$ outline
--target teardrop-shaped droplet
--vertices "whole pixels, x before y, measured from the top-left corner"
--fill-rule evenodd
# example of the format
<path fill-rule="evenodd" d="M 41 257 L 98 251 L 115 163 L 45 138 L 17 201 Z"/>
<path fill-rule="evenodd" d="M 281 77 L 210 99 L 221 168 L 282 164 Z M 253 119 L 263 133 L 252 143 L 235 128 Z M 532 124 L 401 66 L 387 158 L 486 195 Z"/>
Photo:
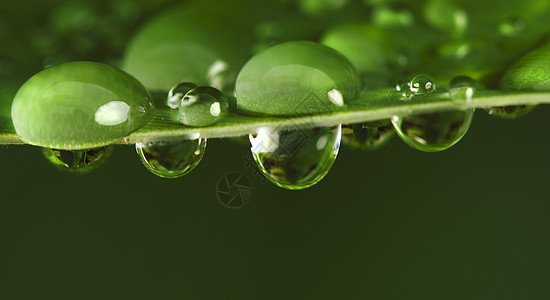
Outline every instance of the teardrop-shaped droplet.
<path fill-rule="evenodd" d="M 380 148 L 386 144 L 387 144 L 394 134 L 394 129 L 389 119 L 381 122 L 367 122 L 342 126 L 342 141 L 347 145 L 360 150 L 374 150 Z"/>
<path fill-rule="evenodd" d="M 136 151 L 142 162 L 145 167 L 154 174 L 160 177 L 167 178 L 177 178 L 187 174 L 193 170 L 200 162 L 205 153 L 207 140 L 202 138 L 191 140 L 168 142 L 136 143 Z"/>
<path fill-rule="evenodd" d="M 476 90 L 476 86 L 475 82 L 472 78 L 465 76 L 457 76 L 452 79 L 449 84 L 448 91 L 452 101 L 460 103 L 470 103 Z"/>
<path fill-rule="evenodd" d="M 167 106 L 173 109 L 179 109 L 181 102 L 182 101 L 184 96 L 191 90 L 197 87 L 197 85 L 191 82 L 183 82 L 179 84 L 170 89 L 170 90 L 167 97 Z"/>
<path fill-rule="evenodd" d="M 499 118 L 508 119 L 514 119 L 523 116 L 532 110 L 536 106 L 528 105 L 513 105 L 509 106 L 501 106 L 491 107 L 485 110 L 491 115 Z"/>
<path fill-rule="evenodd" d="M 217 89 L 210 87 L 198 87 L 189 91 L 183 98 L 179 107 L 180 122 L 185 125 L 197 127 L 208 126 L 216 123 L 223 119 L 227 113 L 229 105 L 226 97 Z"/>
<path fill-rule="evenodd" d="M 107 146 L 94 149 L 84 150 L 64 150 L 43 148 L 43 152 L 46 158 L 55 166 L 59 169 L 65 171 L 76 174 L 84 174 L 96 169 L 104 163 L 110 156 L 113 150 L 113 146 Z"/>
<path fill-rule="evenodd" d="M 394 116 L 392 120 L 393 125 L 397 133 L 403 141 L 412 147 L 425 152 L 433 152 L 445 150 L 455 144 L 465 135 L 469 128 L 474 115 L 474 109 L 461 111 L 457 110 L 424 114 L 413 115 L 404 117 Z"/>
<path fill-rule="evenodd" d="M 95 148 L 114 143 L 120 140 L 147 123 L 152 109 L 151 97 L 145 89 L 136 79 L 112 66 L 91 62 L 70 62 L 45 69 L 32 77 L 21 87 L 14 98 L 11 113 L 14 126 L 17 133 L 23 140 L 31 144 L 43 147 L 68 150 L 75 150 Z"/>
<path fill-rule="evenodd" d="M 411 92 L 415 95 L 422 95 L 432 93 L 436 91 L 436 87 L 434 79 L 430 76 L 426 74 L 419 74 L 415 76 L 414 76 L 409 85 L 408 85 Z"/>
<path fill-rule="evenodd" d="M 360 93 L 360 79 L 354 67 L 343 55 L 332 49 L 317 43 L 306 41 L 280 43 L 258 54 L 248 61 L 238 75 L 235 92 L 238 109 L 244 112 L 263 115 L 281 115 L 285 116 L 326 112 L 335 110 L 352 100 Z"/>
<path fill-rule="evenodd" d="M 327 127 L 303 129 L 299 128 L 291 129 L 261 128 L 256 136 L 250 134 L 251 149 L 254 159 L 264 176 L 271 182 L 280 187 L 291 190 L 303 189 L 311 186 L 322 180 L 329 171 L 337 156 L 341 138 L 341 125 L 333 127 Z"/>

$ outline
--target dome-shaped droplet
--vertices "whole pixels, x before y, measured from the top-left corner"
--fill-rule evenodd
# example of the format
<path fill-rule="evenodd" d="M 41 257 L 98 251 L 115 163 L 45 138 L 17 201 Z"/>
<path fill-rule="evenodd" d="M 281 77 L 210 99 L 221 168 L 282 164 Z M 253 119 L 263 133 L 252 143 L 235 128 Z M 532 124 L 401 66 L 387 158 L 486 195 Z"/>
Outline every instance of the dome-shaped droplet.
<path fill-rule="evenodd" d="M 456 110 L 433 113 L 413 115 L 404 117 L 394 116 L 392 120 L 393 125 L 397 133 L 403 141 L 412 147 L 422 151 L 431 152 L 442 151 L 454 145 L 465 135 L 469 128 L 474 114 L 474 109 L 462 111 Z"/>
<path fill-rule="evenodd" d="M 385 120 L 380 122 L 367 122 L 342 126 L 342 141 L 344 144 L 360 150 L 374 150 L 380 148 L 389 142 L 394 135 L 394 130 L 393 126 L 389 120 Z"/>
<path fill-rule="evenodd" d="M 470 103 L 476 90 L 476 86 L 475 82 L 472 78 L 465 76 L 457 76 L 452 79 L 449 84 L 448 91 L 452 101 L 457 102 Z"/>
<path fill-rule="evenodd" d="M 279 130 L 274 128 L 261 128 L 256 135 L 250 135 L 251 149 L 254 159 L 264 176 L 275 185 L 286 189 L 295 190 L 307 188 L 319 182 L 329 171 L 337 156 L 341 138 L 341 125 L 333 127 L 324 127 L 320 128 Z"/>
<path fill-rule="evenodd" d="M 107 145 L 118 141 L 144 125 L 148 122 L 152 107 L 150 95 L 136 79 L 112 66 L 91 62 L 70 62 L 45 69 L 32 77 L 20 88 L 13 101 L 11 115 L 16 132 L 22 139 L 31 144 L 49 148 L 70 150 L 95 148 Z"/>
<path fill-rule="evenodd" d="M 211 87 L 198 87 L 189 91 L 183 98 L 179 107 L 179 111 L 180 122 L 185 125 L 197 127 L 208 126 L 218 122 L 224 118 L 228 111 L 228 99 L 218 90 Z"/>
<path fill-rule="evenodd" d="M 347 59 L 341 54 L 332 49 L 316 43 L 300 41 L 302 42 L 288 42 L 274 46 L 254 56 L 247 62 L 238 75 L 235 92 L 238 110 L 249 113 L 268 115 L 290 115 L 311 114 L 332 111 L 357 97 L 360 91 L 360 80 L 355 69 Z"/>
<path fill-rule="evenodd" d="M 187 174 L 193 170 L 200 162 L 205 153 L 207 140 L 202 138 L 191 140 L 168 142 L 136 143 L 136 151 L 142 162 L 145 167 L 154 174 L 160 177 L 167 178 L 177 178 Z"/>
<path fill-rule="evenodd" d="M 84 150 L 79 151 L 74 149 L 74 151 L 66 150 L 43 148 L 43 153 L 50 162 L 60 170 L 78 174 L 84 174 L 96 169 L 104 163 L 109 157 L 113 150 L 113 146 L 107 146 L 94 149 Z"/>
<path fill-rule="evenodd" d="M 179 84 L 170 89 L 170 90 L 167 97 L 167 106 L 173 109 L 179 109 L 181 102 L 182 101 L 184 96 L 191 90 L 197 87 L 197 85 L 193 83 L 189 82 L 183 82 Z"/>
<path fill-rule="evenodd" d="M 421 74 L 414 76 L 409 85 L 408 85 L 411 92 L 415 95 L 422 95 L 431 93 L 435 91 L 436 91 L 436 87 L 434 79 L 430 76 L 425 74 Z"/>

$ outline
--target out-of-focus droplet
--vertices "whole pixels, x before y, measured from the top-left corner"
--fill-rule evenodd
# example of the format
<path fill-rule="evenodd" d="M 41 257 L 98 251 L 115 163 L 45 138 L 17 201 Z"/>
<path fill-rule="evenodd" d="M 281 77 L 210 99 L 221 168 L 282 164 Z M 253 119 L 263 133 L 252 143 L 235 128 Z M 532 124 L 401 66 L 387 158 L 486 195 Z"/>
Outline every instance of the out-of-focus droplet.
<path fill-rule="evenodd" d="M 472 78 L 465 76 L 457 76 L 452 79 L 449 84 L 448 90 L 452 101 L 457 102 L 466 103 L 470 103 L 476 90 L 476 86 L 475 82 Z"/>

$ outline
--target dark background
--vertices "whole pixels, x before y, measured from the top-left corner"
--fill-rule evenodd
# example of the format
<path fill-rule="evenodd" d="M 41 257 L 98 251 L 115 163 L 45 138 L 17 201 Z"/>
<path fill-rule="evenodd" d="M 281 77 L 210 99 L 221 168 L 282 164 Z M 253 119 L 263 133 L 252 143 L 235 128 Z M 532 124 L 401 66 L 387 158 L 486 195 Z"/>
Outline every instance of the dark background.
<path fill-rule="evenodd" d="M 343 147 L 337 160 L 327 177 L 314 187 L 301 191 L 287 191 L 260 181 L 242 160 L 250 154 L 247 146 L 225 140 L 211 140 L 202 163 L 190 175 L 174 180 L 158 178 L 143 168 L 132 146 L 119 146 L 105 165 L 89 175 L 75 176 L 57 171 L 43 158 L 40 149 L 28 146 L 2 147 L 0 158 L 2 173 L 0 211 L 0 299 L 385 299 L 545 299 L 549 296 L 550 206 L 548 197 L 550 134 L 547 128 L 549 107 L 538 107 L 525 117 L 515 120 L 499 120 L 478 110 L 469 133 L 454 148 L 438 153 L 422 153 L 409 148 L 397 138 L 380 150 L 366 153 Z M 216 182 L 227 172 L 242 172 L 253 182 L 253 195 L 248 205 L 238 209 L 227 209 L 216 198 Z"/>
<path fill-rule="evenodd" d="M 380 150 L 365 152 L 343 147 L 330 173 L 318 184 L 303 191 L 288 191 L 263 182 L 244 162 L 251 152 L 246 144 L 228 140 L 210 140 L 203 161 L 193 172 L 179 179 L 160 179 L 143 168 L 132 146 L 118 146 L 106 165 L 89 174 L 77 176 L 58 171 L 46 161 L 39 148 L 28 146 L 0 146 L 0 299 L 408 299 L 550 299 L 550 265 L 549 176 L 550 133 L 548 129 L 549 107 L 541 106 L 518 120 L 499 120 L 478 109 L 469 133 L 454 147 L 440 153 L 424 153 L 411 149 L 397 138 Z M 236 209 L 225 208 L 216 200 L 217 181 L 229 172 L 243 172 L 252 182 L 252 198 L 246 206 Z M 55 3 L 24 1 L 13 4 L 0 14 L 14 24 L 40 28 L 48 11 L 43 7 Z M 145 8 L 139 19 L 128 21 L 126 37 L 156 10 L 169 7 L 170 2 L 140 1 Z M 27 35 L 8 29 L 8 35 L 21 49 L 25 49 Z M 16 71 L 17 75 L 26 76 L 36 71 L 37 60 Z M 117 56 L 119 48 L 115 47 L 107 53 L 90 51 L 87 55 Z M 26 59 L 23 53 L 15 59 L 14 66 Z M 98 41 L 108 44 L 101 34 Z M 29 13 L 42 9 L 45 14 Z"/>

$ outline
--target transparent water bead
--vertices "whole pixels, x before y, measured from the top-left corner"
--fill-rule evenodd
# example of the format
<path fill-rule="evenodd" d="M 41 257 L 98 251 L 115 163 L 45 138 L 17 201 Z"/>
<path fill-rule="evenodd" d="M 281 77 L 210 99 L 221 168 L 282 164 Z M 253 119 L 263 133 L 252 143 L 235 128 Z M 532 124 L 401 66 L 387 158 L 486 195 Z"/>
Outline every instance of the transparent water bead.
<path fill-rule="evenodd" d="M 180 122 L 184 125 L 198 127 L 208 126 L 218 122 L 224 118 L 228 111 L 229 104 L 227 98 L 217 89 L 210 87 L 197 87 L 186 93 L 181 102 L 179 109 Z"/>
<path fill-rule="evenodd" d="M 404 117 L 395 116 L 391 119 L 396 132 L 402 140 L 410 146 L 416 149 L 427 152 L 432 152 L 441 151 L 449 148 L 458 142 L 465 135 L 469 128 L 474 115 L 474 109 L 461 111 L 456 110 L 434 113 L 413 115 Z"/>
<path fill-rule="evenodd" d="M 25 142 L 43 147 L 67 150 L 77 150 L 95 148 L 115 143 L 147 123 L 152 109 L 151 96 L 135 78 L 112 66 L 93 62 L 71 62 L 58 65 L 42 70 L 24 83 L 17 93 L 12 104 L 11 115 L 16 132 Z"/>
<path fill-rule="evenodd" d="M 303 129 L 299 128 L 291 129 L 261 128 L 256 135 L 250 135 L 251 150 L 253 157 L 264 176 L 271 182 L 280 187 L 291 190 L 305 189 L 322 180 L 329 171 L 337 156 L 339 150 L 341 137 L 341 125 L 329 127 Z"/>
<path fill-rule="evenodd" d="M 389 119 L 378 122 L 367 122 L 348 125 L 344 125 L 342 129 L 342 141 L 347 145 L 360 150 L 375 150 L 380 148 L 389 142 L 394 135 L 394 129 Z"/>
<path fill-rule="evenodd" d="M 491 115 L 499 118 L 508 119 L 514 119 L 523 116 L 532 110 L 536 106 L 528 105 L 514 105 L 510 106 L 501 106 L 491 107 L 485 110 Z"/>
<path fill-rule="evenodd" d="M 48 160 L 49 161 L 60 170 L 78 174 L 84 174 L 96 169 L 104 163 L 110 156 L 113 150 L 113 146 L 107 146 L 89 150 L 75 151 L 43 148 L 43 153 Z"/>
<path fill-rule="evenodd" d="M 405 79 L 400 79 L 396 84 L 396 91 L 400 92 L 403 98 L 409 98 L 412 94 L 412 92 L 410 90 L 410 86 L 411 82 Z"/>
<path fill-rule="evenodd" d="M 332 111 L 344 105 L 348 101 L 352 100 L 358 95 L 361 88 L 360 79 L 354 67 L 343 55 L 332 49 L 314 42 L 304 41 L 298 41 L 279 44 L 257 54 L 248 61 L 238 75 L 235 93 L 238 109 L 243 112 L 260 115 L 277 115 L 284 116 L 310 114 Z"/>
<path fill-rule="evenodd" d="M 476 90 L 476 86 L 475 82 L 472 78 L 465 76 L 457 76 L 452 79 L 449 84 L 448 91 L 452 101 L 470 103 Z"/>
<path fill-rule="evenodd" d="M 415 95 L 422 95 L 432 93 L 436 91 L 436 87 L 434 79 L 430 76 L 426 74 L 419 74 L 415 76 L 414 76 L 410 82 L 408 86 L 410 91 Z"/>
<path fill-rule="evenodd" d="M 179 109 L 181 102 L 182 101 L 184 96 L 191 90 L 197 87 L 197 85 L 191 82 L 183 82 L 179 84 L 170 89 L 170 90 L 167 97 L 167 106 L 173 109 Z"/>
<path fill-rule="evenodd" d="M 152 173 L 163 178 L 177 178 L 185 175 L 192 171 L 200 162 L 205 153 L 207 140 L 202 138 L 173 142 L 136 143 L 136 151 L 143 165 Z"/>

